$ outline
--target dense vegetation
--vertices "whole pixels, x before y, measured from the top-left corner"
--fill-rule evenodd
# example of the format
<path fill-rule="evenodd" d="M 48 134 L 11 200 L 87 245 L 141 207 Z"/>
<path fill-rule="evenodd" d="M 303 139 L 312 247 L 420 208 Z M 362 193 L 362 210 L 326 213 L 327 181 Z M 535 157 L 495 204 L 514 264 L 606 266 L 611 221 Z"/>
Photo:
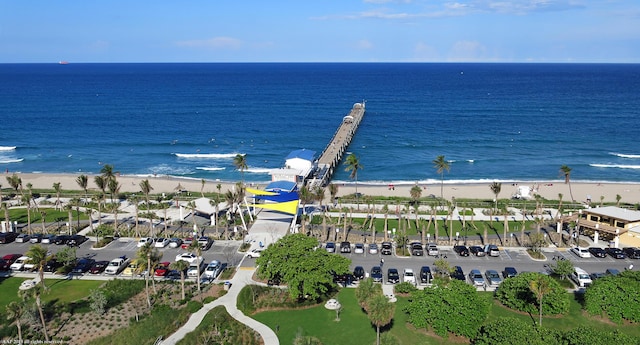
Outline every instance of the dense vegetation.
<path fill-rule="evenodd" d="M 539 310 L 539 304 L 536 296 L 530 286 L 530 282 L 540 278 L 547 283 L 549 290 L 542 299 L 542 315 L 551 315 L 564 314 L 568 311 L 569 303 L 569 296 L 564 288 L 554 279 L 548 276 L 534 272 L 524 272 L 515 277 L 504 280 L 496 292 L 496 298 L 504 305 L 510 308 L 532 314 L 538 314 Z"/>
<path fill-rule="evenodd" d="M 613 322 L 620 323 L 623 321 L 640 322 L 640 271 L 625 271 L 616 276 L 608 276 L 595 280 L 593 284 L 586 290 L 584 298 L 585 300 L 585 308 L 591 315 L 607 315 Z"/>

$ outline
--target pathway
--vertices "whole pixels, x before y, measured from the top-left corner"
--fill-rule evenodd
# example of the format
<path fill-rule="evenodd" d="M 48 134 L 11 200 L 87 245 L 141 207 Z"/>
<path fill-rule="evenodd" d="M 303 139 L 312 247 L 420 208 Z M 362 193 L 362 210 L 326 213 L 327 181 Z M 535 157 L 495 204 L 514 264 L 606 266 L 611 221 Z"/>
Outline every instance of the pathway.
<path fill-rule="evenodd" d="M 175 344 L 195 329 L 200 324 L 207 313 L 214 308 L 221 305 L 225 307 L 230 316 L 259 333 L 263 340 L 265 345 L 279 345 L 279 340 L 274 331 L 265 325 L 243 314 L 237 307 L 236 300 L 241 289 L 246 285 L 254 283 L 252 278 L 256 268 L 244 267 L 240 267 L 236 272 L 231 281 L 231 286 L 227 294 L 211 302 L 204 305 L 200 310 L 193 314 L 183 326 L 161 343 L 163 345 Z"/>

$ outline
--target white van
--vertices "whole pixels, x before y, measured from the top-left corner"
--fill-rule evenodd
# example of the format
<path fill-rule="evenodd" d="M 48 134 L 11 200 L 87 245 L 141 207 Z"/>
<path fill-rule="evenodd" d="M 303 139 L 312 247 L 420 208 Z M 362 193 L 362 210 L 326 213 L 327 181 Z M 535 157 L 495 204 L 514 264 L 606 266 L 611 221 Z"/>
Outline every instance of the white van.
<path fill-rule="evenodd" d="M 587 287 L 592 284 L 592 279 L 591 279 L 589 274 L 584 270 L 578 267 L 575 267 L 573 272 L 571 276 L 574 281 L 578 286 L 579 287 Z"/>

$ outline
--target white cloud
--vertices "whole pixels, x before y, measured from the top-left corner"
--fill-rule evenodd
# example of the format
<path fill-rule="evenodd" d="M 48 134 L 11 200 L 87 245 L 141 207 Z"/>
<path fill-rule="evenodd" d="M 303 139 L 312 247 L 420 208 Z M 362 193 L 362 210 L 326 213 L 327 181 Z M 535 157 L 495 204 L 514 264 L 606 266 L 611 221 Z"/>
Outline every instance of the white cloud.
<path fill-rule="evenodd" d="M 465 61 L 463 62 L 481 61 L 485 58 L 486 52 L 486 47 L 479 42 L 475 41 L 459 41 L 454 44 L 450 52 L 449 59 L 451 61 Z"/>
<path fill-rule="evenodd" d="M 363 40 L 365 39 L 361 40 L 356 43 L 356 47 L 357 49 L 366 50 L 373 48 L 373 44 L 368 40 Z"/>
<path fill-rule="evenodd" d="M 235 49 L 239 48 L 243 44 L 240 40 L 230 37 L 219 36 L 208 39 L 200 40 L 189 40 L 176 42 L 176 45 L 184 47 L 198 48 L 217 49 Z"/>

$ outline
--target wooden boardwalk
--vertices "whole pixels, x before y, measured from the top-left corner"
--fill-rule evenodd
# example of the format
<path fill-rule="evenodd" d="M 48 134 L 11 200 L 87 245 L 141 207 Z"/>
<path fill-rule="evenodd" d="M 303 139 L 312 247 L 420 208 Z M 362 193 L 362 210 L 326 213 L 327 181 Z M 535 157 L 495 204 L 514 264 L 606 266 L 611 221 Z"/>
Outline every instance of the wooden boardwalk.
<path fill-rule="evenodd" d="M 336 131 L 328 144 L 325 148 L 317 161 L 317 171 L 309 181 L 308 185 L 312 187 L 316 185 L 326 186 L 331 179 L 336 167 L 340 162 L 350 143 L 365 113 L 365 102 L 360 103 L 355 103 L 349 114 L 344 117 L 342 123 Z"/>

